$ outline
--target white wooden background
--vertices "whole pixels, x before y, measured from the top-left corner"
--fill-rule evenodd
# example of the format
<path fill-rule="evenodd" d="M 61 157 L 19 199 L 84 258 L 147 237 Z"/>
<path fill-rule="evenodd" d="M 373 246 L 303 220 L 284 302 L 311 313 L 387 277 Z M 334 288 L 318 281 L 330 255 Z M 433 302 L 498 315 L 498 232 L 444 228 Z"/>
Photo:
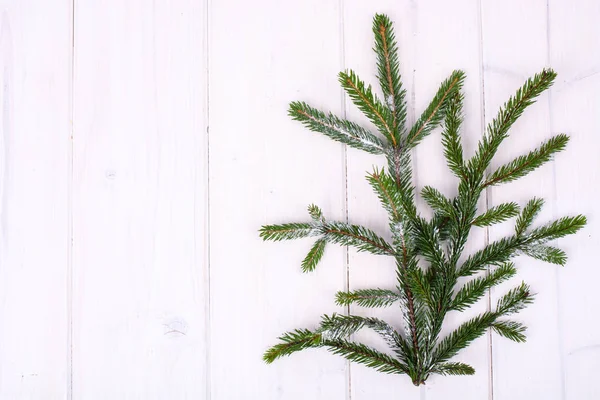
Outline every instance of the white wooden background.
<path fill-rule="evenodd" d="M 468 400 L 583 400 L 600 398 L 600 314 L 597 207 L 600 131 L 600 2 L 593 0 L 411 1 L 403 0 L 0 0 L 0 399 L 153 399 Z M 365 122 L 339 89 L 336 72 L 352 67 L 368 81 L 376 82 L 370 20 L 376 12 L 386 12 L 395 21 L 411 121 L 422 111 L 442 79 L 457 67 L 467 71 L 465 143 L 470 152 L 499 106 L 529 76 L 549 65 L 559 73 L 555 87 L 519 120 L 495 162 L 500 164 L 560 131 L 573 135 L 568 149 L 551 164 L 520 181 L 488 191 L 488 205 L 515 198 L 522 204 L 536 194 L 548 199 L 544 220 L 568 213 L 585 212 L 591 223 L 580 235 L 561 242 L 571 257 L 565 269 L 518 258 L 519 276 L 499 289 L 500 293 L 524 278 L 538 294 L 536 302 L 518 317 L 529 326 L 527 344 L 516 344 L 495 336 L 482 337 L 458 357 L 478 369 L 473 377 L 432 378 L 418 389 L 405 377 L 385 376 L 314 349 L 266 366 L 260 361 L 263 352 L 281 332 L 297 327 L 313 327 L 323 312 L 345 312 L 332 303 L 335 290 L 385 285 L 394 278 L 393 265 L 379 258 L 331 247 L 316 274 L 301 274 L 299 264 L 310 243 L 261 243 L 256 232 L 260 225 L 306 218 L 306 205 L 315 201 L 329 217 L 354 221 L 384 232 L 387 221 L 364 179 L 365 171 L 383 160 L 349 149 L 307 131 L 286 116 L 288 101 L 303 100 Z M 439 133 L 429 137 L 415 153 L 416 185 L 433 184 L 451 196 L 454 184 L 443 162 Z M 504 234 L 510 225 L 474 233 L 471 251 Z M 373 313 L 399 322 L 397 310 Z M 453 313 L 446 332 L 467 316 Z M 486 309 L 485 300 L 470 314 Z"/>

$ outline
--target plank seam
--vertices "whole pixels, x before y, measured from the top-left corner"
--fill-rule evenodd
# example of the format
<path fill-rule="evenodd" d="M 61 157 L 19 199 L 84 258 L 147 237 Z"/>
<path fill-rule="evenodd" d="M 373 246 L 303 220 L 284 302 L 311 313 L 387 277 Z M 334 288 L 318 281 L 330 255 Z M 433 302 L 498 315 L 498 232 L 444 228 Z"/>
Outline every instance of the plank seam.
<path fill-rule="evenodd" d="M 212 375 L 211 370 L 212 360 L 211 347 L 212 343 L 211 298 L 211 219 L 210 194 L 211 190 L 210 177 L 210 42 L 209 38 L 210 32 L 210 0 L 204 0 L 204 19 L 205 27 L 203 48 L 204 46 L 205 78 L 205 91 L 204 119 L 206 128 L 205 133 L 205 137 L 206 183 L 205 205 L 204 214 L 206 218 L 205 229 L 205 242 L 206 254 L 204 259 L 206 263 L 205 304 L 205 370 L 206 400 L 212 399 Z"/>
<path fill-rule="evenodd" d="M 565 358 L 564 354 L 562 321 L 560 311 L 560 302 L 561 304 L 560 292 L 561 286 L 559 276 L 559 270 L 555 268 L 556 313 L 556 317 L 558 340 L 557 349 L 559 357 L 560 391 L 561 399 L 566 399 L 566 381 Z M 552 180 L 552 216 L 554 220 L 557 215 L 557 203 L 558 199 L 557 186 L 556 161 L 554 158 L 551 162 Z M 551 42 L 550 15 L 550 0 L 546 0 L 546 44 L 547 46 L 546 63 L 549 68 L 551 59 L 551 50 L 550 46 Z M 548 91 L 547 105 L 548 113 L 549 130 L 554 133 L 554 125 L 552 99 L 553 88 L 551 87 Z"/>
<path fill-rule="evenodd" d="M 343 192 L 344 202 L 344 221 L 349 224 L 348 171 L 348 149 L 346 145 L 342 145 L 343 178 L 344 182 Z M 344 0 L 339 0 L 339 6 L 340 48 L 340 62 L 343 71 L 346 67 L 345 40 L 345 13 Z M 345 265 L 344 287 L 346 291 L 350 291 L 350 266 L 349 247 L 345 245 L 344 252 L 344 267 Z M 352 400 L 352 364 L 348 359 L 346 362 L 346 380 L 347 390 L 345 396 L 347 400 Z M 340 88 L 341 100 L 341 106 L 342 118 L 347 119 L 347 104 L 344 90 Z M 350 305 L 348 304 L 345 310 L 346 314 L 350 315 Z"/>
<path fill-rule="evenodd" d="M 479 63 L 480 83 L 481 131 L 481 135 L 485 135 L 486 121 L 486 108 L 485 85 L 484 50 L 483 21 L 482 4 L 481 0 L 478 0 L 477 4 L 478 8 L 479 41 Z M 488 361 L 489 365 L 488 372 L 488 400 L 494 400 L 494 375 L 493 338 L 491 329 L 488 329 Z M 486 213 L 490 208 L 491 194 L 491 188 L 486 186 L 485 193 L 485 209 Z M 492 306 L 492 300 L 491 295 L 492 289 L 489 288 L 486 295 L 487 299 L 486 310 L 490 313 Z M 484 246 L 488 246 L 490 242 L 490 228 L 486 227 L 484 231 Z M 489 266 L 486 272 L 489 275 Z"/>
<path fill-rule="evenodd" d="M 73 399 L 73 339 L 74 330 L 73 317 L 73 290 L 74 288 L 73 269 L 74 236 L 73 215 L 74 149 L 74 88 L 75 66 L 75 0 L 72 0 L 70 5 L 71 31 L 71 41 L 70 85 L 69 114 L 70 122 L 69 145 L 69 156 L 70 160 L 69 165 L 67 189 L 68 225 L 67 285 L 67 322 L 68 326 L 67 331 L 67 400 Z"/>

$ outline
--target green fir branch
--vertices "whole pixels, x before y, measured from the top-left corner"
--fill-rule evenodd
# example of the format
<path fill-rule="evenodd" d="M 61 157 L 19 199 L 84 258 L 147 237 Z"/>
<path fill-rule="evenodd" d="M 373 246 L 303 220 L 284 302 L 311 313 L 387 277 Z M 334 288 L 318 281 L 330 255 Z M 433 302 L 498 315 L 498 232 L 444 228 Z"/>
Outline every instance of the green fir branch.
<path fill-rule="evenodd" d="M 444 153 L 449 169 L 459 178 L 465 178 L 464 163 L 463 148 L 460 137 L 460 130 L 463 120 L 463 94 L 458 90 L 453 93 L 449 98 L 449 102 L 446 111 L 444 128 L 442 132 L 442 142 L 444 149 Z"/>
<path fill-rule="evenodd" d="M 567 135 L 562 134 L 553 137 L 544 143 L 537 149 L 523 156 L 521 156 L 508 163 L 501 166 L 489 176 L 483 186 L 485 187 L 513 181 L 524 176 L 533 171 L 552 159 L 553 155 L 565 149 L 569 139 Z"/>
<path fill-rule="evenodd" d="M 413 236 L 415 245 L 419 250 L 419 254 L 431 263 L 432 267 L 437 269 L 441 269 L 445 268 L 446 262 L 446 256 L 440 240 L 438 231 L 432 224 L 421 217 L 411 220 L 411 236 Z"/>
<path fill-rule="evenodd" d="M 312 218 L 314 223 L 321 223 L 325 222 L 325 218 L 324 217 L 321 209 L 317 206 L 313 204 L 312 204 L 308 206 L 308 211 L 311 218 Z"/>
<path fill-rule="evenodd" d="M 270 348 L 264 353 L 263 360 L 269 364 L 279 358 L 290 355 L 296 352 L 311 348 L 316 348 L 325 347 L 334 354 L 343 356 L 347 359 L 367 366 L 375 369 L 381 372 L 399 374 L 407 373 L 408 369 L 406 365 L 394 358 L 365 345 L 343 339 L 335 339 L 327 338 L 325 334 L 308 330 L 297 330 L 283 334 L 279 339 L 282 342 Z"/>
<path fill-rule="evenodd" d="M 532 303 L 534 295 L 531 293 L 529 285 L 523 283 L 519 286 L 512 289 L 498 300 L 496 308 L 496 313 L 503 316 L 513 314 L 518 312 L 527 306 L 527 305 Z"/>
<path fill-rule="evenodd" d="M 484 213 L 478 216 L 473 220 L 472 225 L 480 227 L 484 227 L 493 225 L 499 223 L 503 222 L 518 215 L 519 215 L 519 206 L 513 202 L 508 203 L 504 203 L 497 206 L 491 208 Z"/>
<path fill-rule="evenodd" d="M 431 365 L 435 366 L 445 362 L 454 356 L 462 349 L 469 345 L 472 341 L 483 335 L 487 329 L 493 327 L 501 317 L 512 314 L 519 311 L 532 302 L 533 296 L 530 292 L 529 286 L 523 283 L 518 287 L 513 289 L 499 299 L 496 310 L 492 312 L 486 312 L 479 315 L 462 324 L 458 328 L 442 339 L 432 355 L 432 361 Z"/>
<path fill-rule="evenodd" d="M 375 38 L 375 45 L 374 50 L 376 54 L 377 60 L 378 79 L 384 96 L 385 103 L 390 110 L 392 117 L 393 145 L 395 148 L 402 140 L 401 135 L 406 121 L 407 109 L 405 101 L 406 93 L 402 86 L 401 77 L 399 70 L 399 64 L 397 47 L 392 23 L 387 16 L 381 14 L 377 14 L 374 19 L 373 26 L 373 31 Z"/>
<path fill-rule="evenodd" d="M 438 91 L 426 109 L 416 122 L 408 134 L 406 142 L 407 147 L 411 148 L 415 146 L 433 130 L 440 124 L 446 112 L 447 107 L 456 92 L 459 92 L 462 87 L 465 77 L 464 72 L 456 70 L 441 85 Z"/>
<path fill-rule="evenodd" d="M 307 255 L 301 263 L 302 271 L 306 273 L 314 271 L 317 265 L 323 256 L 327 241 L 322 238 L 316 241 L 309 251 Z"/>
<path fill-rule="evenodd" d="M 437 365 L 432 369 L 431 373 L 439 374 L 443 376 L 450 375 L 472 375 L 475 373 L 475 369 L 471 366 L 467 364 L 458 362 L 451 362 L 447 363 L 441 363 Z"/>
<path fill-rule="evenodd" d="M 392 290 L 384 289 L 361 289 L 349 292 L 338 292 L 336 295 L 336 304 L 343 306 L 354 304 L 364 307 L 376 308 L 387 307 L 392 305 L 400 300 L 400 294 Z"/>
<path fill-rule="evenodd" d="M 414 295 L 419 301 L 427 306 L 432 309 L 435 308 L 435 302 L 432 295 L 432 291 L 431 282 L 426 275 L 420 268 L 416 267 L 411 269 L 408 274 L 408 279 L 411 290 Z"/>
<path fill-rule="evenodd" d="M 459 270 L 459 276 L 469 276 L 483 270 L 489 266 L 499 266 L 508 261 L 519 249 L 522 243 L 520 239 L 514 236 L 510 236 L 501 239 L 490 244 L 483 249 L 478 251 L 467 258 L 467 259 L 462 265 Z"/>
<path fill-rule="evenodd" d="M 527 229 L 532 225 L 533 221 L 540 211 L 544 204 L 544 200 L 539 198 L 532 198 L 526 205 L 523 209 L 519 217 L 517 218 L 515 226 L 515 232 L 517 236 L 522 236 Z"/>
<path fill-rule="evenodd" d="M 455 330 L 439 342 L 432 355 L 432 360 L 431 364 L 433 367 L 446 362 L 457 354 L 461 350 L 468 346 L 471 342 L 483 335 L 487 329 L 491 327 L 498 317 L 496 313 L 490 312 L 486 312 L 477 316 L 462 324 Z"/>
<path fill-rule="evenodd" d="M 514 321 L 497 321 L 492 324 L 492 328 L 495 332 L 501 336 L 513 341 L 521 343 L 526 341 L 525 330 L 526 332 L 526 327 L 522 324 L 518 322 Z"/>
<path fill-rule="evenodd" d="M 364 84 L 352 70 L 344 72 L 340 72 L 339 76 L 339 80 L 342 86 L 353 102 L 369 119 L 390 142 L 395 146 L 395 138 L 393 124 L 393 117 L 388 109 L 380 101 L 372 91 L 371 87 Z"/>
<path fill-rule="evenodd" d="M 455 211 L 451 201 L 449 199 L 436 189 L 430 186 L 425 186 L 421 192 L 421 196 L 426 203 L 436 212 L 440 215 L 450 217 L 454 215 Z"/>
<path fill-rule="evenodd" d="M 383 154 L 386 147 L 382 140 L 365 129 L 354 123 L 346 120 L 341 119 L 330 113 L 326 114 L 314 108 L 303 102 L 292 102 L 290 105 L 289 114 L 293 119 L 300 122 L 312 131 L 322 133 L 334 140 L 345 144 L 351 147 L 374 154 Z"/>
<path fill-rule="evenodd" d="M 486 276 L 476 278 L 466 283 L 455 295 L 450 308 L 451 310 L 462 311 L 466 310 L 468 307 L 474 304 L 486 294 L 489 289 L 507 280 L 516 275 L 516 269 L 513 263 L 508 262 L 500 266 Z"/>
<path fill-rule="evenodd" d="M 296 352 L 310 348 L 320 347 L 322 343 L 322 338 L 320 333 L 316 333 L 305 329 L 298 329 L 294 331 L 285 333 L 279 337 L 280 343 L 270 348 L 264 353 L 263 358 L 264 361 L 269 364 L 279 358 L 290 355 Z"/>
<path fill-rule="evenodd" d="M 584 227 L 586 225 L 587 221 L 586 217 L 582 215 L 578 215 L 573 217 L 563 217 L 541 227 L 532 230 L 528 235 L 528 241 L 529 243 L 533 242 L 542 243 L 574 234 Z"/>
<path fill-rule="evenodd" d="M 380 200 L 382 205 L 391 217 L 391 221 L 399 221 L 402 219 L 403 207 L 402 202 L 403 202 L 401 194 L 397 187 L 393 178 L 382 169 L 378 170 L 376 167 L 373 172 L 367 175 L 367 179 L 376 194 Z"/>
<path fill-rule="evenodd" d="M 534 103 L 537 97 L 551 86 L 557 74 L 550 69 L 544 69 L 542 72 L 527 80 L 523 86 L 516 91 L 515 95 L 510 98 L 503 106 L 494 120 L 488 125 L 486 133 L 480 143 L 476 154 L 469 162 L 469 170 L 478 177 L 483 175 L 484 171 L 488 168 L 501 143 L 507 138 L 509 129 L 522 114 L 526 108 Z"/>
<path fill-rule="evenodd" d="M 405 352 L 408 346 L 404 338 L 397 332 L 386 322 L 378 318 L 349 315 L 332 314 L 332 316 L 324 315 L 321 322 L 319 329 L 325 339 L 330 340 L 343 340 L 353 335 L 364 328 L 368 328 L 377 333 L 398 356 L 404 362 L 408 361 L 408 353 Z"/>
<path fill-rule="evenodd" d="M 522 249 L 523 253 L 535 259 L 562 266 L 566 265 L 567 257 L 566 253 L 562 250 L 556 247 L 539 244 L 537 245 L 527 246 Z"/>
<path fill-rule="evenodd" d="M 411 163 L 410 152 L 405 149 L 395 149 L 388 153 L 388 168 L 389 174 L 396 187 L 401 206 L 401 210 L 403 217 L 414 218 L 417 214 L 414 192 Z"/>
<path fill-rule="evenodd" d="M 386 354 L 366 345 L 346 340 L 325 340 L 322 345 L 326 347 L 334 354 L 340 355 L 350 361 L 358 363 L 374 369 L 380 372 L 390 374 L 406 374 L 410 371 L 405 364 Z"/>
<path fill-rule="evenodd" d="M 359 251 L 394 257 L 398 290 L 380 289 L 362 289 L 336 293 L 336 303 L 341 306 L 386 307 L 395 305 L 401 314 L 402 334 L 386 322 L 378 318 L 352 315 L 325 315 L 316 330 L 297 330 L 283 334 L 277 344 L 266 351 L 263 359 L 267 362 L 310 348 L 324 348 L 335 354 L 385 373 L 407 374 L 415 385 L 424 384 L 431 374 L 450 375 L 469 375 L 474 373 L 473 367 L 450 359 L 489 329 L 515 342 L 525 342 L 525 325 L 507 318 L 533 302 L 532 290 L 524 283 L 512 289 L 498 299 L 495 308 L 469 319 L 444 337 L 440 334 L 449 311 L 466 311 L 493 288 L 516 275 L 516 267 L 510 260 L 521 254 L 559 265 L 566 264 L 566 252 L 548 243 L 577 232 L 586 224 L 586 218 L 580 215 L 560 218 L 537 227 L 531 228 L 544 203 L 541 199 L 532 198 L 520 212 L 517 203 L 506 202 L 479 214 L 477 209 L 486 188 L 520 178 L 546 163 L 567 145 L 568 137 L 561 134 L 549 139 L 538 148 L 503 165 L 487 176 L 485 174 L 511 127 L 522 114 L 554 81 L 556 74 L 549 68 L 527 80 L 505 104 L 486 129 L 474 155 L 466 161 L 460 133 L 463 120 L 463 72 L 455 71 L 444 81 L 427 107 L 411 127 L 406 127 L 406 92 L 402 87 L 397 47 L 391 22 L 387 16 L 378 14 L 373 21 L 378 80 L 383 94 L 383 101 L 351 70 L 339 74 L 341 84 L 361 111 L 381 131 L 373 133 L 357 124 L 313 108 L 302 102 L 291 102 L 289 115 L 310 129 L 352 147 L 386 157 L 386 169 L 375 169 L 366 177 L 389 216 L 391 243 L 375 232 L 362 226 L 326 220 L 318 206 L 309 205 L 310 222 L 266 225 L 259 230 L 262 239 L 276 241 L 312 237 L 317 238 L 302 264 L 303 271 L 313 271 L 323 255 L 327 242 L 355 248 Z M 425 220 L 417 208 L 411 158 L 413 148 L 441 124 L 441 140 L 448 169 L 458 178 L 458 194 L 451 199 L 428 185 L 421 190 L 422 197 L 433 210 L 433 217 Z M 472 226 L 485 227 L 506 221 L 516 216 L 514 234 L 490 243 L 467 257 L 463 255 Z M 389 354 L 348 339 L 362 328 L 371 329 L 384 339 L 390 350 Z M 474 275 L 487 270 L 464 284 L 459 284 L 460 278 Z"/>
<path fill-rule="evenodd" d="M 383 239 L 370 229 L 357 225 L 353 225 L 342 222 L 326 222 L 319 227 L 319 231 L 328 242 L 338 244 L 344 246 L 354 246 L 359 252 L 363 251 L 381 255 L 395 255 L 395 249 Z"/>
<path fill-rule="evenodd" d="M 286 224 L 272 225 L 266 225 L 260 228 L 260 237 L 264 240 L 277 241 L 298 239 L 318 235 L 319 233 L 317 226 L 309 223 L 284 223 Z"/>

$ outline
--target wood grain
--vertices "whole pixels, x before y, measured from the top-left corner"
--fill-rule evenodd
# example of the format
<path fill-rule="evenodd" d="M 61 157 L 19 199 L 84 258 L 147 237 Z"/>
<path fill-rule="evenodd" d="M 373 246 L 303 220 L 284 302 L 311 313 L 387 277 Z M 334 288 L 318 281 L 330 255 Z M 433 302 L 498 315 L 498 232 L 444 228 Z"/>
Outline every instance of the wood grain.
<path fill-rule="evenodd" d="M 208 289 L 206 201 L 207 197 L 206 116 L 206 78 L 204 61 L 205 9 L 200 1 L 154 1 L 151 6 L 142 0 L 130 2 L 112 1 L 79 1 L 76 8 L 75 64 L 74 237 L 73 398 L 98 399 L 165 399 L 204 398 L 207 394 L 206 346 Z"/>
<path fill-rule="evenodd" d="M 53 2 L 28 0 L 0 3 L 0 110 L 1 115 L 0 152 L 0 399 L 64 399 L 68 393 L 69 353 L 68 275 L 70 266 L 70 240 L 69 223 L 71 123 L 71 3 L 66 1 Z"/>

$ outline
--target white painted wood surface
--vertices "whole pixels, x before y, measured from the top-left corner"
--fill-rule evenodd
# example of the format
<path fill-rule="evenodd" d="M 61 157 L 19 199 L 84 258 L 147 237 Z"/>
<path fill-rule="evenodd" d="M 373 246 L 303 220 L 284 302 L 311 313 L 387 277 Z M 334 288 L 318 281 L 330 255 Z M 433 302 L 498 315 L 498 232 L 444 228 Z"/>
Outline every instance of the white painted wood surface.
<path fill-rule="evenodd" d="M 298 2 L 275 0 L 59 0 L 0 0 L 0 399 L 213 399 L 403 399 L 590 400 L 600 398 L 600 299 L 595 293 L 600 274 L 595 255 L 600 242 L 595 209 L 600 180 L 598 151 L 600 124 L 600 3 L 594 0 L 555 0 L 509 1 L 309 0 Z M 376 12 L 386 12 L 395 21 L 411 122 L 420 115 L 438 85 L 454 68 L 467 71 L 464 143 L 470 152 L 504 100 L 529 76 L 549 65 L 558 72 L 557 83 L 517 123 L 494 163 L 500 164 L 556 133 L 565 132 L 573 137 L 567 150 L 550 165 L 519 181 L 488 191 L 487 204 L 542 196 L 548 201 L 542 219 L 580 212 L 589 216 L 589 226 L 577 236 L 562 242 L 571 257 L 565 269 L 518 258 L 519 274 L 467 314 L 451 314 L 445 331 L 486 307 L 512 285 L 526 279 L 538 295 L 535 303 L 517 317 L 528 325 L 528 343 L 516 344 L 490 334 L 456 357 L 477 367 L 474 377 L 434 377 L 418 389 L 404 377 L 386 376 L 315 349 L 266 366 L 260 357 L 282 331 L 315 324 L 323 312 L 347 312 L 332 302 L 336 290 L 382 285 L 395 276 L 387 260 L 331 246 L 317 272 L 303 275 L 298 268 L 309 242 L 262 243 L 256 234 L 259 225 L 306 218 L 306 205 L 318 203 L 330 218 L 345 219 L 385 232 L 387 222 L 363 175 L 382 160 L 344 147 L 305 130 L 285 115 L 290 100 L 303 100 L 365 123 L 338 86 L 336 72 L 351 67 L 367 81 L 375 84 L 371 21 Z M 425 140 L 415 153 L 415 177 L 418 188 L 430 183 L 451 196 L 456 187 L 444 165 L 438 132 Z M 472 233 L 472 251 L 508 232 L 510 224 Z M 392 309 L 376 312 L 353 307 L 352 312 L 401 320 Z M 379 346 L 375 337 L 361 333 L 362 340 Z"/>

